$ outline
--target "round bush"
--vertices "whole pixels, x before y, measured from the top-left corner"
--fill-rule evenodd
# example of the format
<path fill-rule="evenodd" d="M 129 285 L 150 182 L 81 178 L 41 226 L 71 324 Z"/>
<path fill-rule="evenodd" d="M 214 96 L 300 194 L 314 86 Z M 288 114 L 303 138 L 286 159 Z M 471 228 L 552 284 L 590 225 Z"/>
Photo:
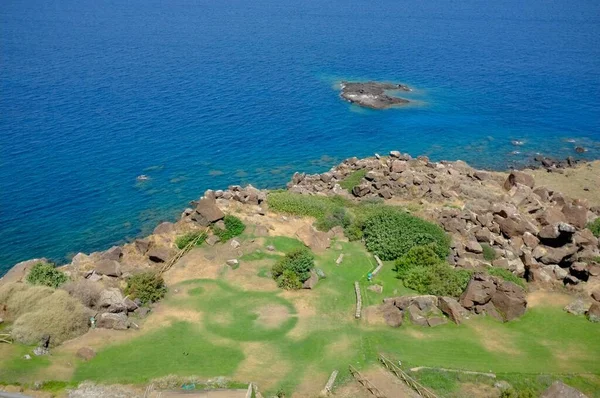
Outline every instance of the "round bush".
<path fill-rule="evenodd" d="M 420 246 L 431 245 L 437 256 L 442 260 L 447 256 L 449 248 L 449 239 L 445 233 L 439 226 L 409 214 L 393 209 L 385 209 L 368 218 L 364 224 L 363 234 L 366 246 L 369 251 L 377 255 L 383 260 L 395 260 L 407 253 L 413 246 Z"/>
<path fill-rule="evenodd" d="M 404 278 L 409 270 L 415 267 L 429 267 L 437 265 L 442 261 L 438 256 L 432 246 L 413 246 L 408 252 L 395 261 L 395 269 L 397 272 L 400 279 Z"/>
<path fill-rule="evenodd" d="M 286 269 L 277 279 L 277 283 L 278 287 L 288 290 L 296 290 L 302 288 L 302 283 L 299 278 L 298 275 L 289 269 Z"/>
<path fill-rule="evenodd" d="M 152 272 L 145 272 L 134 275 L 128 279 L 125 292 L 132 299 L 138 298 L 143 304 L 150 303 L 158 301 L 164 297 L 167 291 L 167 288 L 162 277 L 157 275 Z"/>
<path fill-rule="evenodd" d="M 314 256 L 307 248 L 299 248 L 288 253 L 272 267 L 272 276 L 281 286 L 280 279 L 283 277 L 290 282 L 285 285 L 292 286 L 299 286 L 294 288 L 300 288 L 302 282 L 306 281 L 310 276 L 310 272 L 314 267 Z M 290 276 L 292 272 L 296 277 L 299 283 L 295 284 L 295 279 Z"/>
<path fill-rule="evenodd" d="M 213 231 L 216 236 L 218 236 L 222 243 L 236 236 L 241 235 L 244 231 L 246 227 L 240 219 L 232 215 L 226 215 L 223 220 L 225 225 L 225 229 L 221 229 L 217 227 L 213 226 Z"/>
<path fill-rule="evenodd" d="M 440 296 L 448 296 L 457 297 L 461 295 L 465 289 L 471 277 L 471 272 L 464 270 L 456 270 L 444 263 L 440 263 L 433 266 L 419 266 L 409 269 L 403 279 L 404 285 L 409 288 L 414 290 L 421 294 L 428 294 Z"/>
<path fill-rule="evenodd" d="M 68 278 L 65 274 L 54 267 L 53 265 L 44 263 L 36 263 L 32 268 L 27 276 L 26 281 L 33 285 L 39 285 L 57 288 L 68 280 Z"/>

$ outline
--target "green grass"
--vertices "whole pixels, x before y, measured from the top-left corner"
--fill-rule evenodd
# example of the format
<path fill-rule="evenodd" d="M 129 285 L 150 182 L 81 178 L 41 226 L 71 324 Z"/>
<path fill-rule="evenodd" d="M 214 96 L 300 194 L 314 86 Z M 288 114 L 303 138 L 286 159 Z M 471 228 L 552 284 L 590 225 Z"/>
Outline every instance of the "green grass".
<path fill-rule="evenodd" d="M 324 217 L 329 212 L 336 206 L 334 198 L 321 196 L 315 196 L 295 194 L 287 191 L 276 191 L 268 193 L 267 201 L 270 210 L 281 213 L 302 216 L 308 216 L 318 218 Z"/>
<path fill-rule="evenodd" d="M 587 225 L 587 228 L 592 232 L 594 236 L 599 237 L 600 237 L 600 218 L 597 218 L 597 219 Z"/>
<path fill-rule="evenodd" d="M 273 253 L 263 250 L 258 250 L 253 252 L 242 255 L 239 259 L 241 261 L 252 261 L 273 260 L 277 260 L 281 258 L 281 255 Z"/>
<path fill-rule="evenodd" d="M 0 382 L 21 382 L 28 381 L 32 375 L 44 368 L 48 367 L 51 363 L 49 358 L 44 356 L 37 356 L 33 355 L 32 350 L 36 347 L 16 344 L 8 345 L 1 343 L 3 345 L 0 348 Z M 23 359 L 26 354 L 31 355 L 31 360 Z"/>
<path fill-rule="evenodd" d="M 365 176 L 368 170 L 364 169 L 360 169 L 360 170 L 355 171 L 349 175 L 340 182 L 340 186 L 345 189 L 349 191 L 351 191 L 355 186 L 359 185 L 361 181 Z"/>
<path fill-rule="evenodd" d="M 207 238 L 207 234 L 202 231 L 193 231 L 195 232 L 190 232 L 183 235 L 177 237 L 175 241 L 176 246 L 180 250 L 184 248 L 191 242 L 198 238 L 197 242 L 196 242 L 195 246 L 201 246 Z"/>
<path fill-rule="evenodd" d="M 494 249 L 488 244 L 481 244 L 483 251 L 483 255 L 484 259 L 491 262 L 492 261 L 496 258 L 496 253 Z"/>
<path fill-rule="evenodd" d="M 198 323 L 177 322 L 131 340 L 105 347 L 89 362 L 76 361 L 74 381 L 89 379 L 98 382 L 140 383 L 169 374 L 207 378 L 218 376 L 235 377 L 239 366 L 246 366 L 246 348 L 262 344 L 273 356 L 272 362 L 252 370 L 259 376 L 274 370 L 280 370 L 273 378 L 273 387 L 263 391 L 267 397 L 281 389 L 289 395 L 310 377 L 317 375 L 314 382 L 324 383 L 332 369 L 339 369 L 338 385 L 352 378 L 347 371 L 349 363 L 360 369 L 377 366 L 377 355 L 382 353 L 395 360 L 401 360 L 405 367 L 428 366 L 496 373 L 499 380 L 506 380 L 515 387 L 528 386 L 540 391 L 555 379 L 562 379 L 592 397 L 599 397 L 600 378 L 600 328 L 584 318 L 568 315 L 561 308 L 549 305 L 530 308 L 524 316 L 508 323 L 500 323 L 488 317 L 476 317 L 461 325 L 451 323 L 433 328 L 414 327 L 407 319 L 402 327 L 395 329 L 354 319 L 355 300 L 353 282 L 359 280 L 364 308 L 379 304 L 383 298 L 413 293 L 396 278 L 392 262 L 385 262 L 382 270 L 371 283 L 384 286 L 383 295 L 368 290 L 367 274 L 376 267 L 374 259 L 359 242 L 341 243 L 315 258 L 315 264 L 328 275 L 313 290 L 290 294 L 275 290 L 244 290 L 224 280 L 193 280 L 174 285 L 161 304 L 188 312 L 199 312 Z M 414 373 L 421 382 L 446 397 L 460 397 L 462 382 L 489 383 L 484 378 L 431 370 Z M 35 357 L 31 361 L 19 360 L 16 352 L 7 360 L 0 360 L 0 380 L 24 380 L 48 364 L 51 358 Z M 246 262 L 253 262 L 259 276 L 266 273 L 279 255 L 262 251 L 247 254 Z M 261 322 L 257 309 L 278 305 L 287 309 L 289 315 L 275 326 Z M 294 238 L 266 237 L 263 245 L 274 245 L 278 252 L 286 252 L 304 245 Z M 299 321 L 297 306 L 307 302 L 315 309 Z M 335 262 L 341 252 L 345 260 L 338 266 Z"/>
<path fill-rule="evenodd" d="M 100 351 L 95 358 L 88 362 L 81 363 L 76 369 L 74 377 L 76 381 L 90 380 L 117 383 L 141 383 L 157 377 L 172 373 L 180 375 L 192 375 L 201 374 L 207 377 L 213 377 L 233 373 L 244 358 L 243 353 L 237 348 L 224 345 L 219 345 L 209 342 L 194 324 L 186 322 L 178 322 L 170 326 L 140 337 L 128 343 L 114 345 Z"/>
<path fill-rule="evenodd" d="M 517 276 L 508 270 L 502 268 L 494 267 L 487 267 L 487 271 L 490 275 L 498 277 L 506 281 L 512 282 L 526 289 L 527 287 L 526 283 L 524 279 Z"/>

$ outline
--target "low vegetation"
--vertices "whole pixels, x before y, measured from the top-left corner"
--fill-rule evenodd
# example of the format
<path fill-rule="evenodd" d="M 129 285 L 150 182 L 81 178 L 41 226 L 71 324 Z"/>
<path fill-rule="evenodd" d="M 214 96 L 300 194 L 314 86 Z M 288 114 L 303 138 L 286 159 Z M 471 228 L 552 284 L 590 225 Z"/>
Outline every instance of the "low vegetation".
<path fill-rule="evenodd" d="M 496 259 L 497 254 L 496 253 L 494 249 L 488 244 L 482 244 L 481 246 L 483 250 L 483 255 L 484 259 L 490 262 Z"/>
<path fill-rule="evenodd" d="M 127 281 L 127 286 L 124 292 L 132 299 L 139 299 L 144 304 L 156 302 L 163 298 L 167 292 L 167 288 L 162 277 L 152 272 L 145 272 L 131 276 Z"/>
<path fill-rule="evenodd" d="M 27 276 L 26 280 L 29 284 L 46 286 L 56 288 L 65 283 L 69 279 L 64 273 L 57 269 L 56 269 L 54 265 L 45 263 L 36 263 L 31 269 Z"/>
<path fill-rule="evenodd" d="M 213 224 L 213 233 L 218 236 L 221 242 L 224 242 L 234 237 L 241 235 L 244 231 L 246 227 L 242 221 L 238 217 L 231 215 L 226 215 L 223 220 L 225 227 L 224 229 L 220 228 Z"/>
<path fill-rule="evenodd" d="M 340 182 L 340 186 L 345 189 L 351 192 L 354 187 L 359 185 L 361 181 L 365 176 L 368 170 L 364 169 L 360 169 L 360 170 L 355 171 L 349 175 Z"/>
<path fill-rule="evenodd" d="M 383 260 L 396 260 L 405 254 L 413 247 L 418 246 L 429 245 L 439 258 L 443 259 L 447 256 L 449 249 L 449 238 L 439 226 L 399 210 L 391 208 L 383 208 L 378 213 L 366 219 L 363 230 L 364 238 L 367 249 L 378 256 Z"/>
<path fill-rule="evenodd" d="M 5 319 L 14 320 L 24 314 L 34 310 L 55 291 L 54 289 L 44 286 L 32 286 L 20 283 L 10 283 L 0 287 L 0 308 L 4 309 Z"/>
<path fill-rule="evenodd" d="M 62 290 L 63 289 L 68 292 L 71 296 L 75 298 L 85 306 L 91 308 L 95 308 L 99 300 L 102 289 L 100 284 L 92 282 L 86 279 L 82 279 L 75 282 L 70 282 L 62 286 Z"/>
<path fill-rule="evenodd" d="M 488 274 L 498 277 L 506 281 L 512 282 L 520 286 L 526 290 L 526 284 L 525 280 L 515 275 L 510 271 L 502 268 L 494 267 L 488 267 L 487 270 Z"/>
<path fill-rule="evenodd" d="M 280 260 L 274 264 L 271 271 L 273 279 L 275 279 L 279 287 L 289 290 L 294 290 L 302 287 L 302 283 L 310 277 L 310 272 L 314 267 L 314 256 L 308 249 L 303 248 L 299 249 L 296 249 L 288 253 Z"/>
<path fill-rule="evenodd" d="M 190 232 L 183 235 L 177 237 L 175 241 L 176 246 L 180 250 L 184 248 L 193 241 L 196 241 L 196 246 L 200 246 L 207 238 L 207 234 L 203 231 L 193 231 L 195 232 Z"/>
<path fill-rule="evenodd" d="M 600 237 L 600 218 L 598 218 L 592 222 L 588 224 L 587 228 L 593 233 L 595 237 Z"/>

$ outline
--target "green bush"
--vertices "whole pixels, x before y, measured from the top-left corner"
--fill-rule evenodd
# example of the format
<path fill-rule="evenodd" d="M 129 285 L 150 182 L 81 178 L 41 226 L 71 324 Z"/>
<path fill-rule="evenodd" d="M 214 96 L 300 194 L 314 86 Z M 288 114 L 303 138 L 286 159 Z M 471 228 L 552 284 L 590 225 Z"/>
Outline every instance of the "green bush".
<path fill-rule="evenodd" d="M 218 236 L 221 241 L 224 242 L 234 237 L 241 235 L 244 231 L 246 227 L 244 223 L 237 217 L 232 215 L 226 215 L 223 220 L 225 225 L 225 229 L 219 228 L 213 225 L 213 233 Z"/>
<path fill-rule="evenodd" d="M 349 212 L 343 207 L 335 207 L 331 212 L 326 214 L 322 217 L 318 219 L 314 226 L 321 231 L 328 231 L 337 226 L 342 226 L 340 227 L 346 228 L 350 225 L 352 221 Z"/>
<path fill-rule="evenodd" d="M 329 197 L 305 195 L 297 194 L 286 191 L 270 192 L 267 197 L 267 202 L 270 210 L 277 212 L 301 216 L 308 216 L 318 218 L 324 217 L 327 213 L 331 212 L 336 205 L 334 201 Z"/>
<path fill-rule="evenodd" d="M 289 271 L 296 275 L 300 284 L 305 281 L 310 277 L 310 272 L 314 267 L 314 256 L 309 250 L 305 248 L 296 249 L 288 253 L 272 267 L 272 277 L 280 284 L 280 278 L 286 275 L 286 271 Z M 289 272 L 285 279 L 290 280 Z"/>
<path fill-rule="evenodd" d="M 405 286 L 422 294 L 429 294 L 441 296 L 449 296 L 456 297 L 460 296 L 465 289 L 471 277 L 471 272 L 466 270 L 457 270 L 444 263 L 439 263 L 432 266 L 419 266 L 409 269 L 404 276 L 403 281 Z"/>
<path fill-rule="evenodd" d="M 408 252 L 395 261 L 395 271 L 397 272 L 400 279 L 404 278 L 409 270 L 416 267 L 429 267 L 434 266 L 442 262 L 434 250 L 433 246 L 413 246 Z"/>
<path fill-rule="evenodd" d="M 68 277 L 62 272 L 56 269 L 54 265 L 45 263 L 36 263 L 32 268 L 27 276 L 26 281 L 30 284 L 34 285 L 49 286 L 47 287 L 57 288 L 68 280 Z"/>
<path fill-rule="evenodd" d="M 177 237 L 175 241 L 176 246 L 181 250 L 187 246 L 191 242 L 199 238 L 195 245 L 199 246 L 207 239 L 207 234 L 203 231 L 193 231 Z"/>
<path fill-rule="evenodd" d="M 167 291 L 167 288 L 162 277 L 152 272 L 145 272 L 136 274 L 129 278 L 127 282 L 127 286 L 125 292 L 132 300 L 136 298 L 140 300 L 144 304 L 158 301 L 164 297 Z"/>
<path fill-rule="evenodd" d="M 496 258 L 496 252 L 490 245 L 486 244 L 482 244 L 483 254 L 484 259 L 491 262 L 492 261 Z"/>
<path fill-rule="evenodd" d="M 404 255 L 413 247 L 434 244 L 433 249 L 441 260 L 447 256 L 449 249 L 449 240 L 446 234 L 439 226 L 398 210 L 387 207 L 365 220 L 363 233 L 367 249 L 378 256 L 383 260 L 394 260 Z"/>
<path fill-rule="evenodd" d="M 599 237 L 600 237 L 600 218 L 597 218 L 597 219 L 587 225 L 587 228 L 592 232 L 594 236 Z"/>
<path fill-rule="evenodd" d="M 350 191 L 356 186 L 360 184 L 362 179 L 364 178 L 368 170 L 364 169 L 360 169 L 360 170 L 355 171 L 346 177 L 340 182 L 340 186 L 345 189 L 349 191 Z"/>
<path fill-rule="evenodd" d="M 278 287 L 288 290 L 296 290 L 302 288 L 302 283 L 298 275 L 290 269 L 286 269 L 277 279 L 277 283 Z"/>
<path fill-rule="evenodd" d="M 526 289 L 526 284 L 525 280 L 515 275 L 510 271 L 503 268 L 493 267 L 488 267 L 487 271 L 489 275 L 495 276 L 500 278 L 506 281 L 512 282 Z"/>
<path fill-rule="evenodd" d="M 535 398 L 537 395 L 533 390 L 529 388 L 517 390 L 513 388 L 508 388 L 510 389 L 503 390 L 500 395 L 500 398 Z"/>

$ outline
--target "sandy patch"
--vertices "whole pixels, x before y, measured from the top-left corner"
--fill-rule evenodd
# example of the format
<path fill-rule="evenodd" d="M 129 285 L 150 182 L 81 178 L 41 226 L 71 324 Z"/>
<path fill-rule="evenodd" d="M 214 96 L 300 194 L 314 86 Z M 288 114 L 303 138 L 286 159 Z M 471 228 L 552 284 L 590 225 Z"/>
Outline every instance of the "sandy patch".
<path fill-rule="evenodd" d="M 527 304 L 529 308 L 542 307 L 546 307 L 550 306 L 563 308 L 564 307 L 574 300 L 574 297 L 564 293 L 544 291 L 540 290 L 527 294 Z"/>
<path fill-rule="evenodd" d="M 272 262 L 262 260 L 260 261 L 241 261 L 239 267 L 235 270 L 231 270 L 225 274 L 225 280 L 232 285 L 245 290 L 260 291 L 275 291 L 279 290 L 275 281 L 271 278 L 257 276 L 261 267 L 266 267 L 270 269 Z"/>
<path fill-rule="evenodd" d="M 258 317 L 255 322 L 268 328 L 277 328 L 283 324 L 290 316 L 288 308 L 282 305 L 270 304 L 263 306 L 259 307 L 257 310 Z"/>
<path fill-rule="evenodd" d="M 292 394 L 290 398 L 313 398 L 318 397 L 323 388 L 327 382 L 330 374 L 323 372 L 319 372 L 315 369 L 311 367 L 305 370 L 303 379 Z"/>
<path fill-rule="evenodd" d="M 495 387 L 485 384 L 465 383 L 460 384 L 460 391 L 457 395 L 462 397 L 481 398 L 497 398 L 499 395 L 499 391 Z"/>
<path fill-rule="evenodd" d="M 382 310 L 381 309 L 381 305 L 372 305 L 363 309 L 362 318 L 366 325 L 371 326 L 377 326 L 386 325 L 385 319 L 384 319 Z"/>

